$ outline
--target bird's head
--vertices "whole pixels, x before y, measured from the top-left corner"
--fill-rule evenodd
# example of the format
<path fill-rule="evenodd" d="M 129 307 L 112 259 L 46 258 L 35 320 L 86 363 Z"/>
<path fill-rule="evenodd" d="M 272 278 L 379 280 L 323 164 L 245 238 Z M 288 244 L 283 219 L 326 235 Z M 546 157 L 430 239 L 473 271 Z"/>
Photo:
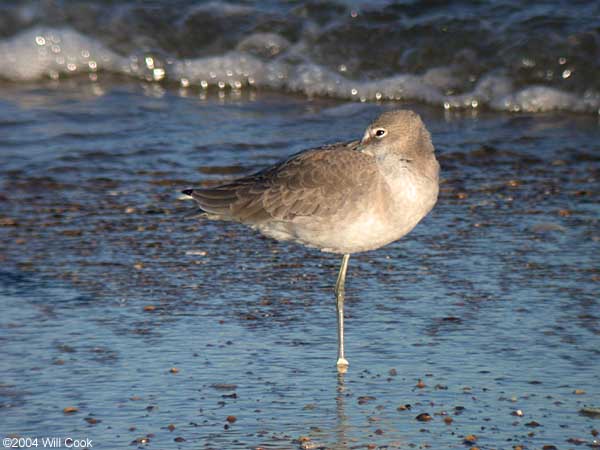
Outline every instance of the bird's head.
<path fill-rule="evenodd" d="M 419 115 L 412 111 L 406 110 L 397 110 L 383 113 L 367 128 L 360 144 L 360 150 L 379 159 L 385 158 L 391 155 L 408 160 L 432 155 L 434 151 L 430 135 Z"/>

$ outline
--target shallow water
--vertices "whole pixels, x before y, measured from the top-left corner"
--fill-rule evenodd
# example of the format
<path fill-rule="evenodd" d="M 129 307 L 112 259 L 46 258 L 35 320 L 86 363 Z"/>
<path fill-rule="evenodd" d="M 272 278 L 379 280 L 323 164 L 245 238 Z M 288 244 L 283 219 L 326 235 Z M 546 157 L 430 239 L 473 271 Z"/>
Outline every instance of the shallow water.
<path fill-rule="evenodd" d="M 179 190 L 250 173 L 307 146 L 360 137 L 366 124 L 382 110 L 398 105 L 350 104 L 265 93 L 201 97 L 152 85 L 63 83 L 0 87 L 0 205 L 0 309 L 0 433 L 4 435 L 92 438 L 95 448 L 128 448 L 130 444 L 151 448 L 364 448 L 370 444 L 383 448 L 464 448 L 464 435 L 476 434 L 478 448 L 543 447 L 574 448 L 579 439 L 591 446 L 600 419 L 579 413 L 584 405 L 598 406 L 600 395 L 598 182 L 600 127 L 594 116 L 440 112 L 437 108 L 403 104 L 420 112 L 431 132 L 442 164 L 443 183 L 438 206 L 408 237 L 385 248 L 351 257 L 347 286 L 346 331 L 349 372 L 341 379 L 335 371 L 336 323 L 332 289 L 339 261 L 337 257 L 266 239 L 237 224 L 210 222 L 195 216 L 196 208 Z M 423 412 L 433 416 L 429 423 L 415 420 Z M 69 405 L 79 409 L 73 414 L 62 412 Z"/>

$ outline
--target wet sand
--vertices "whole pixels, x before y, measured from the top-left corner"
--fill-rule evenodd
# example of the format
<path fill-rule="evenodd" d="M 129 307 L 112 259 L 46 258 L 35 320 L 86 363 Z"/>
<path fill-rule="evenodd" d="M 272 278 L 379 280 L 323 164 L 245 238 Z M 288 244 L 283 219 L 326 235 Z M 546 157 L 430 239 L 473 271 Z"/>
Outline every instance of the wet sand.
<path fill-rule="evenodd" d="M 592 447 L 600 418 L 580 411 L 600 404 L 600 371 L 598 190 L 600 128 L 597 117 L 567 114 L 531 115 L 471 111 L 461 113 L 403 104 L 420 112 L 432 134 L 442 168 L 441 196 L 435 210 L 408 237 L 381 250 L 354 256 L 346 289 L 346 343 L 351 366 L 344 378 L 338 378 L 334 362 L 336 347 L 335 305 L 331 288 L 339 262 L 337 257 L 263 238 L 240 225 L 209 222 L 195 217 L 193 203 L 178 193 L 182 188 L 214 183 L 257 170 L 307 146 L 359 137 L 362 126 L 390 104 L 348 104 L 263 93 L 200 99 L 194 93 L 133 84 L 77 86 L 64 82 L 56 86 L 0 87 L 0 184 L 0 349 L 0 430 L 3 435 L 91 437 L 95 448 L 260 448 L 553 448 Z"/>

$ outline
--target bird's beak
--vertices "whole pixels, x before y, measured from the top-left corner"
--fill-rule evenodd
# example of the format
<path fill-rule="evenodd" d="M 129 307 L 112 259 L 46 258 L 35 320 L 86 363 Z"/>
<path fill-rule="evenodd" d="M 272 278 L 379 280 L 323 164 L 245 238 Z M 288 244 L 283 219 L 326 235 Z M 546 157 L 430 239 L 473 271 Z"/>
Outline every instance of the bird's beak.
<path fill-rule="evenodd" d="M 368 150 L 368 144 L 369 144 L 371 140 L 371 136 L 369 132 L 369 130 L 367 130 L 364 135 L 362 139 L 357 147 L 357 150 L 363 153 L 373 156 L 372 152 Z"/>
<path fill-rule="evenodd" d="M 365 144 L 370 140 L 371 136 L 368 129 L 365 132 L 361 141 L 362 146 L 363 145 Z"/>

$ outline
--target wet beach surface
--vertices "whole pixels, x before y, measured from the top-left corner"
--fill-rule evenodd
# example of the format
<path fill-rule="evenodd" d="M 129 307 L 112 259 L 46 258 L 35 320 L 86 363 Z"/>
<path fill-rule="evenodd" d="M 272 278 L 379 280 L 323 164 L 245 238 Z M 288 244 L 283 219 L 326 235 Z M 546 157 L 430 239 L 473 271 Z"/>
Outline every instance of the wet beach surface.
<path fill-rule="evenodd" d="M 91 437 L 96 448 L 358 448 L 554 448 L 593 447 L 600 418 L 580 413 L 584 407 L 600 405 L 600 348 L 598 186 L 600 128 L 597 116 L 562 113 L 530 115 L 477 111 L 447 111 L 421 105 L 347 103 L 262 92 L 220 96 L 128 82 L 83 84 L 66 81 L 19 86 L 0 86 L 0 349 L 0 432 L 4 435 Z M 336 256 L 269 240 L 238 224 L 210 222 L 196 216 L 196 206 L 179 193 L 182 188 L 214 183 L 253 172 L 305 147 L 358 137 L 382 108 L 411 107 L 420 113 L 431 132 L 441 162 L 443 182 L 438 206 L 408 237 L 385 248 L 351 257 L 347 283 L 346 334 L 349 372 L 341 378 L 335 370 L 336 339 L 333 288 L 339 261 Z"/>

